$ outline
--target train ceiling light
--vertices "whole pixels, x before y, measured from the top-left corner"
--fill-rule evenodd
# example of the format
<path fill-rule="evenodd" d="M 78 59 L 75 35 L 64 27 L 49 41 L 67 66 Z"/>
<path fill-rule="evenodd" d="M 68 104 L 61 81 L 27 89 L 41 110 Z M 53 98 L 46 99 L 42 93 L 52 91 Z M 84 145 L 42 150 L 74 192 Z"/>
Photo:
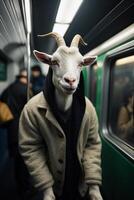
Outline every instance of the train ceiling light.
<path fill-rule="evenodd" d="M 30 1 L 31 0 L 24 0 L 25 12 L 26 18 L 26 22 L 27 32 L 30 33 L 31 33 L 31 10 L 30 6 L 31 8 Z"/>
<path fill-rule="evenodd" d="M 53 32 L 57 32 L 61 34 L 63 37 L 69 27 L 73 19 L 81 5 L 83 1 L 84 0 L 70 0 L 72 1 L 65 0 L 61 0 L 60 3 L 56 18 L 55 23 L 53 28 Z"/>

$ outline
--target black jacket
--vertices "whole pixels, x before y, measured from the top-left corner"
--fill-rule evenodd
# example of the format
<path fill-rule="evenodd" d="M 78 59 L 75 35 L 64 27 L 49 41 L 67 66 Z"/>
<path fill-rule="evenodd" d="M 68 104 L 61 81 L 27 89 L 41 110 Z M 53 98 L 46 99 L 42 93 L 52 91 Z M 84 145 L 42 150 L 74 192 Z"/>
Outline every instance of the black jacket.
<path fill-rule="evenodd" d="M 22 110 L 27 101 L 27 85 L 22 83 L 18 80 L 15 81 L 15 82 L 10 85 L 7 89 L 5 89 L 1 96 L 1 100 L 6 103 L 9 107 L 13 115 L 14 119 L 9 123 L 8 123 L 7 127 L 8 135 L 8 143 L 9 151 L 10 155 L 16 155 L 14 154 L 18 153 L 18 134 L 19 118 Z"/>

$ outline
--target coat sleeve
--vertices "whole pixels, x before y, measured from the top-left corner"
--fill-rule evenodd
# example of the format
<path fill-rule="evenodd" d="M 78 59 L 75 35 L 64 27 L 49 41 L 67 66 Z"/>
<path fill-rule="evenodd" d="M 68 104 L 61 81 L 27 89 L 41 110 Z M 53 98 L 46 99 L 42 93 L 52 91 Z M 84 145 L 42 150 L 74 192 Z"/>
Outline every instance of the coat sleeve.
<path fill-rule="evenodd" d="M 88 184 L 96 184 L 101 185 L 101 179 L 102 181 L 101 172 L 101 142 L 100 137 L 98 133 L 98 121 L 97 117 L 96 112 L 93 106 L 92 105 L 92 109 L 90 111 L 89 115 L 91 116 L 89 122 L 89 127 L 90 127 L 88 131 L 88 135 L 84 151 L 83 160 L 84 171 L 85 177 L 85 182 Z"/>
<path fill-rule="evenodd" d="M 20 118 L 19 131 L 19 146 L 20 152 L 23 157 L 25 162 L 32 177 L 33 178 L 35 187 L 39 188 L 40 190 L 44 190 L 52 186 L 54 182 L 52 175 L 50 172 L 48 167 L 47 164 L 48 159 L 47 158 L 47 149 L 43 140 L 39 133 L 37 124 L 36 119 L 31 109 L 26 105 L 23 110 Z"/>

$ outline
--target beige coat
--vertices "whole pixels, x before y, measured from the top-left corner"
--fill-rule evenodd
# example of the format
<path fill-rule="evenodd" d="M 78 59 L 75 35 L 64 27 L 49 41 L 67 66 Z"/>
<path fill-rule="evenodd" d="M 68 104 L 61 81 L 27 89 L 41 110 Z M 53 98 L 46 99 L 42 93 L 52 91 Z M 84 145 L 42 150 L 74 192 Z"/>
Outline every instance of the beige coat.
<path fill-rule="evenodd" d="M 65 135 L 62 129 L 53 115 L 48 104 L 45 99 L 42 92 L 41 92 L 30 100 L 25 106 L 21 115 L 20 122 L 20 130 L 19 139 L 20 151 L 32 176 L 33 176 L 35 182 L 35 186 L 43 190 L 49 187 L 53 186 L 55 193 L 61 194 L 64 182 L 65 168 L 65 158 L 66 140 Z M 81 195 L 84 196 L 86 192 L 88 187 L 86 183 L 91 184 L 101 184 L 101 169 L 100 165 L 101 161 L 100 157 L 101 149 L 101 145 L 100 138 L 98 132 L 98 122 L 95 110 L 90 101 L 86 97 L 86 108 L 80 129 L 79 135 L 77 146 L 77 151 L 78 159 L 80 163 L 83 174 L 80 181 L 79 188 Z"/>

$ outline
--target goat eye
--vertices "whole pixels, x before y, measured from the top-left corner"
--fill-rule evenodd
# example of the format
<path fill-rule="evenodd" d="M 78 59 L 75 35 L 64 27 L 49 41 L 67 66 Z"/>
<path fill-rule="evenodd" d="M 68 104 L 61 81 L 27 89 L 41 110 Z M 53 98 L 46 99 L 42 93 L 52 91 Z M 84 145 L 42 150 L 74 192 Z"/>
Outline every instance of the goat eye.
<path fill-rule="evenodd" d="M 59 64 L 57 60 L 53 60 L 52 63 L 52 65 L 56 65 L 59 66 Z"/>

